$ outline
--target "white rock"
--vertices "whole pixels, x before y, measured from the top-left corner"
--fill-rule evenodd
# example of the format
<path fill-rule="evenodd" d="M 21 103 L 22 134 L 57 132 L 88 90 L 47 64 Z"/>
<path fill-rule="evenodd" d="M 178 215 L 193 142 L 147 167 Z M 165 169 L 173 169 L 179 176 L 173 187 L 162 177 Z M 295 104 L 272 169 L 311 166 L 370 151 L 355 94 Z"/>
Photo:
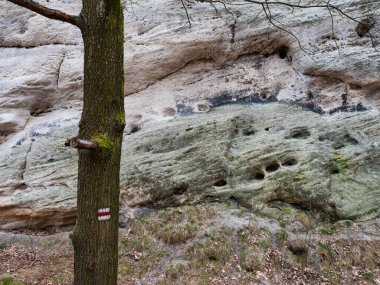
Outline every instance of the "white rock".
<path fill-rule="evenodd" d="M 269 26 L 263 15 L 252 21 L 259 11 L 257 6 L 231 7 L 232 15 L 220 9 L 223 18 L 216 16 L 214 8 L 204 3 L 191 4 L 188 9 L 192 25 L 190 30 L 180 1 L 150 0 L 131 5 L 128 1 L 125 8 L 125 83 L 127 119 L 130 123 L 125 130 L 129 134 L 153 122 L 165 123 L 177 113 L 191 110 L 203 113 L 212 108 L 212 98 L 225 94 L 256 94 L 263 99 L 276 97 L 280 101 L 297 102 L 326 114 L 363 106 L 375 112 L 380 105 L 380 56 L 372 46 L 370 36 L 359 38 L 355 32 L 356 23 L 335 15 L 335 41 L 332 36 L 330 12 L 319 9 L 309 9 L 292 13 L 283 7 L 270 10 L 273 16 L 282 15 L 281 23 L 298 38 L 303 48 L 291 34 Z M 0 9 L 6 16 L 0 18 L 0 223 L 3 228 L 26 226 L 32 215 L 35 225 L 61 225 L 73 223 L 75 216 L 75 190 L 76 156 L 72 151 L 60 148 L 67 135 L 75 135 L 81 107 L 83 76 L 83 48 L 80 32 L 76 27 L 48 19 L 2 0 Z M 45 4 L 72 14 L 78 14 L 81 8 L 80 0 L 52 0 Z M 355 17 L 362 11 L 363 0 L 344 1 L 337 0 L 333 2 Z M 374 42 L 378 43 L 380 18 L 375 15 L 377 23 L 371 32 Z"/>

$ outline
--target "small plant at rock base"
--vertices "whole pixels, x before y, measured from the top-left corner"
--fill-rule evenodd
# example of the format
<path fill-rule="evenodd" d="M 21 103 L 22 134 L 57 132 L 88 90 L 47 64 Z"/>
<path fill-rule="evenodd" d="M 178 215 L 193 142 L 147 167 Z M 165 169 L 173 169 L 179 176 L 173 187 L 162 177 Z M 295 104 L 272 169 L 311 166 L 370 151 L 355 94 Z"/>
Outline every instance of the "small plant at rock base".
<path fill-rule="evenodd" d="M 10 277 L 7 277 L 0 280 L 0 285 L 24 285 L 24 283 L 22 283 Z"/>
<path fill-rule="evenodd" d="M 347 227 L 349 228 L 352 227 L 353 223 L 351 220 L 347 220 L 344 222 L 346 226 Z"/>
<path fill-rule="evenodd" d="M 318 251 L 322 258 L 326 260 L 327 260 L 331 263 L 335 261 L 335 256 L 333 250 L 329 244 L 318 241 Z"/>
<path fill-rule="evenodd" d="M 288 235 L 289 236 L 286 230 L 282 229 L 277 233 L 277 243 L 279 246 L 283 246 L 288 239 Z"/>
<path fill-rule="evenodd" d="M 257 250 L 257 246 L 250 246 L 248 247 L 243 249 L 240 254 L 240 263 L 242 268 L 248 272 L 252 272 L 261 271 L 265 268 L 265 262 L 264 253 L 261 251 Z"/>
<path fill-rule="evenodd" d="M 173 265 L 169 265 L 166 271 L 165 275 L 166 279 L 172 280 L 172 281 L 176 280 L 184 274 L 182 273 L 186 270 L 186 266 L 185 265 L 180 263 L 181 264 Z"/>
<path fill-rule="evenodd" d="M 197 242 L 192 245 L 188 248 L 188 255 L 193 262 L 193 265 L 197 267 L 202 267 L 206 264 L 211 262 L 215 265 L 217 264 L 222 265 L 226 263 L 230 258 L 233 252 L 232 241 L 231 237 L 232 235 L 232 230 L 229 228 L 225 228 L 221 227 L 218 231 L 212 232 L 211 237 L 204 242 Z"/>
<path fill-rule="evenodd" d="M 364 279 L 365 280 L 369 282 L 374 283 L 375 281 L 375 277 L 373 273 L 371 272 L 365 272 L 367 273 L 363 273 L 363 275 L 362 275 Z"/>

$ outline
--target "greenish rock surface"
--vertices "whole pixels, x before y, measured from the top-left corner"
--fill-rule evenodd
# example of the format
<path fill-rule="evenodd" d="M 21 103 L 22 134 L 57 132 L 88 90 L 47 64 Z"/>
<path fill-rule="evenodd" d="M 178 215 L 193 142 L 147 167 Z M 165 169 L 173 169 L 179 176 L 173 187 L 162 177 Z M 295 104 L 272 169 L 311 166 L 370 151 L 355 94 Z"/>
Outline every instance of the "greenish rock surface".
<path fill-rule="evenodd" d="M 287 104 L 272 103 L 249 105 L 228 105 L 217 108 L 206 114 L 193 115 L 174 119 L 164 124 L 151 124 L 142 130 L 126 137 L 122 169 L 122 204 L 130 206 L 140 205 L 158 207 L 206 201 L 236 200 L 239 204 L 264 213 L 269 212 L 280 203 L 286 203 L 307 210 L 319 210 L 334 218 L 343 219 L 366 220 L 378 216 L 380 212 L 380 148 L 378 143 L 380 138 L 380 124 L 377 115 L 369 113 L 340 113 L 333 116 L 324 116 Z"/>
<path fill-rule="evenodd" d="M 304 110 L 296 105 L 275 102 L 264 104 L 229 104 L 218 107 L 212 106 L 208 112 L 174 116 L 170 120 L 153 122 L 144 125 L 141 129 L 124 137 L 121 171 L 121 216 L 123 221 L 128 215 L 131 206 L 161 207 L 204 202 L 229 200 L 236 204 L 276 218 L 281 208 L 291 206 L 306 210 L 315 210 L 335 219 L 367 220 L 379 216 L 380 206 L 380 123 L 377 111 L 350 112 L 337 113 L 331 116 Z M 76 216 L 76 195 L 77 151 L 63 146 L 66 139 L 76 132 L 77 115 L 67 120 L 50 120 L 45 117 L 38 118 L 41 122 L 19 136 L 9 155 L 1 159 L 0 168 L 0 229 L 27 227 L 62 227 L 74 225 Z"/>

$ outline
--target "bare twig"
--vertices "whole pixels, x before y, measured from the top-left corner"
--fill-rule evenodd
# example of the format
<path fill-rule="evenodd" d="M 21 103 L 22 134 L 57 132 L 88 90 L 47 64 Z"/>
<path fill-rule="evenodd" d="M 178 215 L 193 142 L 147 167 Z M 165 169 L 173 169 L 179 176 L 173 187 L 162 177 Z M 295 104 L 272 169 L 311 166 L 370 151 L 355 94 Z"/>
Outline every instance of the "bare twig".
<path fill-rule="evenodd" d="M 249 20 L 249 24 L 250 24 L 256 21 L 260 15 L 263 11 L 262 9 L 255 17 L 256 18 L 253 18 L 250 22 Z"/>
<path fill-rule="evenodd" d="M 376 44 L 374 40 L 374 38 L 371 32 L 369 30 L 368 34 L 370 38 L 372 45 L 372 46 L 377 53 L 379 54 L 379 50 L 377 49 Z"/>
<path fill-rule="evenodd" d="M 340 54 L 340 51 L 336 38 L 334 24 L 334 18 L 331 10 L 328 6 L 327 9 L 328 9 L 331 19 L 331 25 L 332 33 L 332 37 L 334 41 L 338 51 Z"/>
<path fill-rule="evenodd" d="M 288 30 L 287 30 L 282 27 L 278 25 L 272 20 L 272 16 L 268 5 L 264 5 L 264 3 L 262 6 L 265 14 L 269 22 L 275 27 L 281 31 L 283 31 L 288 34 L 290 35 L 297 41 L 298 45 L 303 52 L 307 55 L 314 61 L 316 61 L 311 57 L 310 57 L 308 53 L 302 45 L 300 41 L 296 35 L 292 32 Z"/>
<path fill-rule="evenodd" d="M 230 5 L 240 6 L 245 5 L 253 4 L 271 6 L 283 6 L 288 7 L 292 9 L 296 8 L 303 9 L 321 8 L 325 8 L 329 7 L 330 9 L 335 10 L 347 18 L 353 21 L 358 22 L 359 22 L 359 20 L 354 18 L 342 10 L 342 9 L 335 5 L 333 5 L 327 2 L 320 3 L 316 3 L 314 4 L 312 0 L 309 4 L 302 5 L 299 1 L 298 4 L 289 3 L 281 1 L 266 1 L 246 0 L 242 0 L 242 2 L 238 3 L 230 3 Z"/>
<path fill-rule="evenodd" d="M 256 16 L 250 23 L 254 22 L 263 11 L 269 23 L 268 29 L 271 25 L 280 30 L 292 36 L 297 42 L 302 51 L 308 54 L 296 34 L 295 34 L 287 28 L 278 20 L 278 16 L 272 14 L 271 11 L 272 7 L 286 7 L 291 9 L 290 13 L 294 15 L 294 11 L 297 10 L 319 8 L 323 8 L 327 10 L 331 19 L 332 38 L 334 41 L 338 52 L 340 52 L 335 33 L 335 21 L 333 12 L 335 12 L 343 18 L 348 19 L 357 23 L 361 23 L 363 16 L 357 17 L 352 16 L 341 7 L 331 4 L 329 0 L 319 0 L 321 1 L 311 0 L 305 3 L 301 0 L 294 2 L 282 0 L 278 1 L 274 0 L 244 0 L 236 1 L 222 0 L 181 0 L 182 4 L 187 12 L 186 8 L 184 5 L 183 1 L 186 1 L 192 3 L 196 2 L 205 3 L 209 3 L 215 9 L 217 9 L 214 3 L 218 3 L 223 5 L 225 11 L 233 15 L 233 13 L 229 10 L 229 6 L 257 5 L 262 8 Z M 374 39 L 370 33 L 368 33 L 371 39 L 372 45 L 377 52 Z M 190 20 L 187 13 L 188 22 L 190 26 Z M 375 8 L 372 14 L 374 14 L 378 8 Z M 375 3 L 380 2 L 379 0 L 375 1 Z M 222 14 L 216 13 L 220 16 Z"/>
<path fill-rule="evenodd" d="M 187 8 L 183 0 L 181 0 L 182 5 L 185 10 L 186 15 L 189 26 L 190 29 L 191 27 L 191 23 Z"/>

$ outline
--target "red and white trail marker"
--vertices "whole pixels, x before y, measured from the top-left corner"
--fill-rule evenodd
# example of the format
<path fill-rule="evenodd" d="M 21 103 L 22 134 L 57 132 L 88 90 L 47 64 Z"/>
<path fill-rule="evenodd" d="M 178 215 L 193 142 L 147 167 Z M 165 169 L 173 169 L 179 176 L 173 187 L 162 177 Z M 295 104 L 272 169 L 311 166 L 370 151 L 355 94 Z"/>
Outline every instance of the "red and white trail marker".
<path fill-rule="evenodd" d="M 110 208 L 101 208 L 103 209 L 98 209 L 98 211 L 97 216 L 99 221 L 104 221 L 109 220 L 111 216 L 110 212 Z"/>

